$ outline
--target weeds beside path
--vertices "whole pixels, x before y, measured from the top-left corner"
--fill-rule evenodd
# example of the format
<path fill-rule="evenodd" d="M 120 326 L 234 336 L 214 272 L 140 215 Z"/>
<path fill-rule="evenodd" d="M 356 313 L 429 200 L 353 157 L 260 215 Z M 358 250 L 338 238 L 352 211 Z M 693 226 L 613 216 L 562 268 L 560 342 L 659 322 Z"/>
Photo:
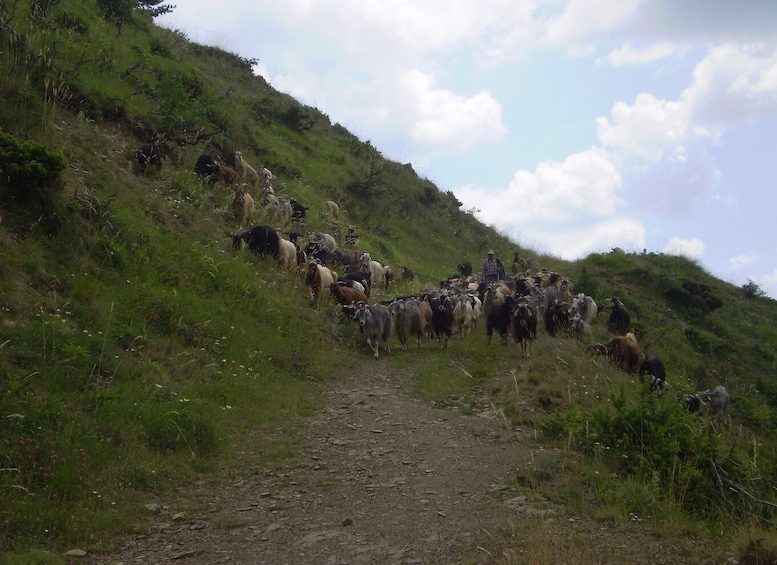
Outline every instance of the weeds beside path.
<path fill-rule="evenodd" d="M 170 501 L 161 501 L 148 535 L 135 535 L 118 553 L 93 559 L 91 563 L 186 563 L 317 564 L 572 563 L 705 563 L 702 553 L 692 546 L 681 548 L 637 530 L 624 531 L 575 516 L 516 482 L 535 466 L 562 467 L 562 454 L 542 447 L 528 429 L 510 430 L 485 400 L 478 412 L 466 416 L 455 409 L 435 409 L 413 397 L 413 374 L 387 374 L 385 363 L 369 361 L 336 381 L 320 384 L 320 408 L 302 433 L 299 455 L 273 468 L 266 467 L 259 454 L 246 445 L 246 472 L 224 471 L 216 481 L 204 483 Z"/>

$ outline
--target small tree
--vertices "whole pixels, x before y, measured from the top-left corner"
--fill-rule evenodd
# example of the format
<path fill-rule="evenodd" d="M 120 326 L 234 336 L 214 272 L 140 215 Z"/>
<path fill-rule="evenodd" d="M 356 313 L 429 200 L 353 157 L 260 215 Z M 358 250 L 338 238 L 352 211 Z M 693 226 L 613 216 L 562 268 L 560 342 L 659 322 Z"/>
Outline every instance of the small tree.
<path fill-rule="evenodd" d="M 137 0 L 137 9 L 143 13 L 150 15 L 152 18 L 172 12 L 175 6 L 170 4 L 162 4 L 163 0 Z"/>
<path fill-rule="evenodd" d="M 741 287 L 744 292 L 746 297 L 750 299 L 758 298 L 762 298 L 766 297 L 766 293 L 760 287 L 760 286 L 750 279 L 748 279 L 748 282 Z"/>
<path fill-rule="evenodd" d="M 131 19 L 133 9 L 136 5 L 136 0 L 98 0 L 98 6 L 100 9 L 104 18 L 113 21 L 120 27 Z"/>

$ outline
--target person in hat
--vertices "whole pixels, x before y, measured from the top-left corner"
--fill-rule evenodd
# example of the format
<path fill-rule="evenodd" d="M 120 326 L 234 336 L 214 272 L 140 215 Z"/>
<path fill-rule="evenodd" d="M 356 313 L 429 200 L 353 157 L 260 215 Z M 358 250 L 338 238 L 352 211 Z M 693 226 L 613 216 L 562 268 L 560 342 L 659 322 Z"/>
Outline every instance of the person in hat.
<path fill-rule="evenodd" d="M 482 280 L 488 283 L 507 279 L 505 273 L 501 260 L 496 257 L 493 250 L 489 250 L 488 253 L 487 258 L 484 262 L 482 272 Z"/>

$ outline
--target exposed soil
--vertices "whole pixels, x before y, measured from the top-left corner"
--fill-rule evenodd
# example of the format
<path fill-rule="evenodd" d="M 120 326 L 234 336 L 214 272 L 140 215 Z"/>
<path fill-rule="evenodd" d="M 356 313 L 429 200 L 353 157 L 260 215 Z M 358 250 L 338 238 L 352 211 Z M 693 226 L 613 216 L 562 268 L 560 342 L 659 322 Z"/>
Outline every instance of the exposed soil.
<path fill-rule="evenodd" d="M 539 444 L 530 428 L 511 429 L 485 397 L 474 414 L 463 414 L 456 408 L 434 408 L 412 396 L 412 375 L 385 374 L 385 364 L 370 360 L 367 370 L 356 370 L 337 381 L 320 385 L 320 408 L 302 434 L 301 454 L 271 469 L 248 444 L 244 455 L 254 471 L 238 477 L 226 470 L 217 478 L 169 500 L 151 501 L 152 525 L 147 535 L 132 536 L 118 552 L 103 556 L 87 556 L 84 561 L 97 564 L 177 563 L 188 564 L 317 564 L 578 563 L 722 563 L 727 561 L 688 539 L 664 540 L 634 525 L 620 526 L 570 514 L 566 509 L 532 493 L 524 480 L 533 467 L 550 468 L 563 465 L 562 454 Z"/>

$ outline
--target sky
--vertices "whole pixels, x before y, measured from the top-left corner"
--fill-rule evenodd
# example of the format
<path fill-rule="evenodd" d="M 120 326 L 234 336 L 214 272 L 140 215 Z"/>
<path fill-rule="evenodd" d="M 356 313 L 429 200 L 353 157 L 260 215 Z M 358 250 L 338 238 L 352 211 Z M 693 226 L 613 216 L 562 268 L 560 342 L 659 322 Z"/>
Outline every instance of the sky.
<path fill-rule="evenodd" d="M 185 0 L 155 22 L 183 33 L 192 41 L 258 60 L 255 70 L 275 88 L 320 111 L 378 149 L 388 159 L 408 164 L 443 191 L 451 191 L 477 218 L 524 247 L 569 261 L 620 247 L 628 252 L 660 252 L 691 257 L 713 275 L 740 287 L 752 280 L 773 299 L 777 295 L 777 0 L 369 0 L 235 0 L 215 9 L 212 0 Z"/>

